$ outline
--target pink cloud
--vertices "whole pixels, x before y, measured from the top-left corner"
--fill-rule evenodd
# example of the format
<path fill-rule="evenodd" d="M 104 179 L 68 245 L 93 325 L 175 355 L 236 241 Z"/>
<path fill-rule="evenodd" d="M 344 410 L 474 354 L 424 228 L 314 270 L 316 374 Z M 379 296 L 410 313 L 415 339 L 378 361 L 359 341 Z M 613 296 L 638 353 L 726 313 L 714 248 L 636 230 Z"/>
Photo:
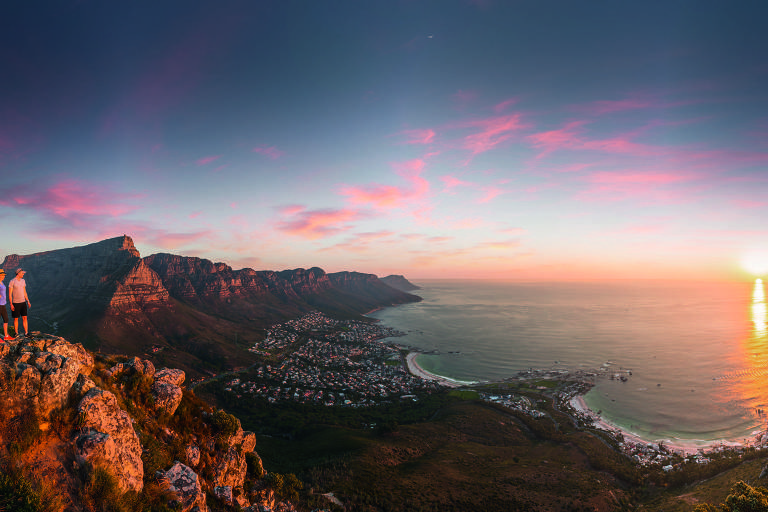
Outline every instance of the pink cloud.
<path fill-rule="evenodd" d="M 46 189 L 37 189 L 27 186 L 12 188 L 3 195 L 11 199 L 0 199 L 0 205 L 32 209 L 46 216 L 75 221 L 82 221 L 86 217 L 98 216 L 115 217 L 125 214 L 136 209 L 134 201 L 141 196 L 115 193 L 104 187 L 85 182 L 73 180 L 64 180 Z"/>
<path fill-rule="evenodd" d="M 262 154 L 274 160 L 275 160 L 285 155 L 285 153 L 273 146 L 256 146 L 252 151 L 257 153 Z"/>
<path fill-rule="evenodd" d="M 701 178 L 701 176 L 690 172 L 682 173 L 652 172 L 596 172 L 584 178 L 591 184 L 590 188 L 580 194 L 582 199 L 598 198 L 610 201 L 616 201 L 631 198 L 641 198 L 648 202 L 687 202 L 692 200 L 692 194 L 698 189 L 689 187 L 685 190 L 677 185 L 689 184 Z"/>
<path fill-rule="evenodd" d="M 559 166 L 554 169 L 558 172 L 567 173 L 574 172 L 578 172 L 586 169 L 594 165 L 592 164 L 579 163 L 573 164 L 563 166 Z"/>
<path fill-rule="evenodd" d="M 222 155 L 215 155 L 217 156 L 212 156 L 201 158 L 196 161 L 197 165 L 200 166 L 206 165 L 219 159 Z"/>
<path fill-rule="evenodd" d="M 490 186 L 492 187 L 485 187 L 482 189 L 485 193 L 484 196 L 477 200 L 478 203 L 487 203 L 491 201 L 496 197 L 506 192 L 505 191 L 496 187 Z"/>
<path fill-rule="evenodd" d="M 495 113 L 499 114 L 506 110 L 509 107 L 516 104 L 519 101 L 515 98 L 511 98 L 504 101 L 496 105 L 495 105 L 493 109 Z"/>
<path fill-rule="evenodd" d="M 472 183 L 461 180 L 453 176 L 448 175 L 440 177 L 443 182 L 445 186 L 443 192 L 451 192 L 454 188 L 462 186 L 468 186 L 472 185 Z"/>
<path fill-rule="evenodd" d="M 487 151 L 512 138 L 515 132 L 527 127 L 528 126 L 522 123 L 520 114 L 512 114 L 514 115 L 501 116 L 468 122 L 463 126 L 474 128 L 480 128 L 479 132 L 465 137 L 463 140 L 463 147 L 472 151 L 473 154 L 477 154 Z"/>
<path fill-rule="evenodd" d="M 523 228 L 505 228 L 507 229 L 502 229 L 501 232 L 512 236 L 522 236 L 526 234 L 527 234 L 527 230 Z"/>
<path fill-rule="evenodd" d="M 589 181 L 600 184 L 629 184 L 656 185 L 682 182 L 691 180 L 693 176 L 670 173 L 633 173 L 627 174 L 619 172 L 596 172 L 589 176 Z"/>
<path fill-rule="evenodd" d="M 618 154 L 625 154 L 637 156 L 658 156 L 669 154 L 670 150 L 666 148 L 633 142 L 631 139 L 632 135 L 624 135 L 603 139 L 590 140 L 581 135 L 581 128 L 588 122 L 581 120 L 570 122 L 560 129 L 537 133 L 525 138 L 536 148 L 543 150 L 536 158 L 539 159 L 554 151 L 563 149 L 574 150 L 587 150 Z"/>
<path fill-rule="evenodd" d="M 344 187 L 340 190 L 342 194 L 348 196 L 350 201 L 354 204 L 369 204 L 376 208 L 385 209 L 399 208 L 404 204 L 409 196 L 409 192 L 399 187 L 382 185 L 368 185 L 370 186 L 348 187 Z"/>
<path fill-rule="evenodd" d="M 349 209 L 320 209 L 318 210 L 305 210 L 295 213 L 290 220 L 281 221 L 276 225 L 277 229 L 291 235 L 309 239 L 317 239 L 332 236 L 352 228 L 348 223 L 360 217 L 357 211 Z"/>
<path fill-rule="evenodd" d="M 209 231 L 202 231 L 186 233 L 169 232 L 164 230 L 146 229 L 139 227 L 131 231 L 134 233 L 138 232 L 142 238 L 146 238 L 149 243 L 154 246 L 166 249 L 174 249 L 200 241 L 210 241 L 216 235 Z"/>
<path fill-rule="evenodd" d="M 369 205 L 375 208 L 383 210 L 397 209 L 414 203 L 423 198 L 429 190 L 429 182 L 420 175 L 426 165 L 423 159 L 415 159 L 404 162 L 400 162 L 392 164 L 397 174 L 408 182 L 409 186 L 398 186 L 375 184 L 360 186 L 342 186 L 340 193 L 348 197 L 351 204 L 364 205 Z"/>
<path fill-rule="evenodd" d="M 431 144 L 434 140 L 435 134 L 434 130 L 430 129 L 425 129 L 421 130 L 406 130 L 400 133 L 408 137 L 409 140 L 405 141 L 406 144 Z"/>
<path fill-rule="evenodd" d="M 600 115 L 617 112 L 632 110 L 642 109 L 655 106 L 653 102 L 649 99 L 630 98 L 623 100 L 602 100 L 593 102 L 585 105 L 573 107 L 573 110 L 584 112 L 594 115 Z"/>
<path fill-rule="evenodd" d="M 514 239 L 509 240 L 491 241 L 481 243 L 475 246 L 476 249 L 485 249 L 504 250 L 515 249 L 521 247 L 521 241 Z"/>
<path fill-rule="evenodd" d="M 305 206 L 299 205 L 294 204 L 292 205 L 286 205 L 277 207 L 278 212 L 282 215 L 286 216 L 290 216 L 295 215 L 305 210 Z"/>
<path fill-rule="evenodd" d="M 743 199 L 732 200 L 732 203 L 739 208 L 746 209 L 752 209 L 761 208 L 767 206 L 768 202 L 764 201 L 758 201 Z"/>

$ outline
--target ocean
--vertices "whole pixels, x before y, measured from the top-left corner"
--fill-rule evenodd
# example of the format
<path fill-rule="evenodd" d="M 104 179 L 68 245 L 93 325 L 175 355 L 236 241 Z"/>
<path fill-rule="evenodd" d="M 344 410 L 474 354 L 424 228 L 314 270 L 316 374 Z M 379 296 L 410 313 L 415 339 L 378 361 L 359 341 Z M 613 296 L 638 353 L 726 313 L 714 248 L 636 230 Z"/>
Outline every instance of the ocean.
<path fill-rule="evenodd" d="M 765 428 L 768 420 L 768 339 L 765 295 L 763 282 L 705 282 L 633 281 L 544 283 L 445 280 L 417 281 L 422 302 L 382 309 L 368 315 L 407 334 L 389 341 L 426 352 L 417 358 L 418 365 L 431 373 L 461 381 L 499 381 L 527 369 L 601 369 L 607 374 L 631 369 L 627 382 L 602 377 L 584 398 L 587 405 L 615 425 L 648 441 L 668 440 L 702 446 L 717 441 L 741 442 Z"/>

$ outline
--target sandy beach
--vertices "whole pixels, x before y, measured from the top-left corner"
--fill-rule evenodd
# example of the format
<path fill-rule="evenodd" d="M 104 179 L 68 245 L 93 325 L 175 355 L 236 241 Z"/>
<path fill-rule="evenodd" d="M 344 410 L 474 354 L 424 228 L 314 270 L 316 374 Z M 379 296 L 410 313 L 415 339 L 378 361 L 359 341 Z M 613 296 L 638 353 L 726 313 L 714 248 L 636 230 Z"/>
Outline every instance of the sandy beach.
<path fill-rule="evenodd" d="M 574 410 L 588 415 L 593 418 L 595 427 L 603 430 L 615 432 L 620 432 L 626 442 L 646 445 L 663 443 L 669 450 L 688 455 L 695 454 L 700 451 L 706 452 L 721 447 L 728 447 L 735 448 L 747 446 L 750 443 L 744 443 L 720 441 L 703 442 L 697 443 L 694 441 L 685 442 L 680 440 L 664 438 L 662 439 L 648 440 L 615 425 L 603 418 L 587 406 L 582 395 L 577 395 L 571 399 L 570 405 Z"/>
<path fill-rule="evenodd" d="M 470 383 L 466 382 L 461 382 L 427 372 L 417 364 L 416 357 L 421 354 L 418 352 L 409 352 L 406 358 L 407 370 L 413 375 L 422 378 L 426 380 L 435 381 L 444 386 L 449 387 L 459 387 Z"/>

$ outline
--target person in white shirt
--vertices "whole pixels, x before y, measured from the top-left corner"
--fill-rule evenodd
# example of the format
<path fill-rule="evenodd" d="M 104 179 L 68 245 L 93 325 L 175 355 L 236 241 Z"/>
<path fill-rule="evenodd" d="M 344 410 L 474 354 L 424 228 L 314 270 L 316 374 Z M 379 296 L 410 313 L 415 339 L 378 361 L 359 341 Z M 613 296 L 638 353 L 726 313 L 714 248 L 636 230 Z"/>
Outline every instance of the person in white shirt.
<path fill-rule="evenodd" d="M 25 281 L 23 278 L 26 272 L 21 268 L 16 269 L 16 277 L 10 281 L 8 288 L 8 293 L 11 304 L 11 308 L 15 331 L 17 336 L 20 334 L 18 328 L 18 318 L 21 317 L 26 337 L 29 333 L 27 315 L 28 309 L 31 305 L 27 294 Z"/>

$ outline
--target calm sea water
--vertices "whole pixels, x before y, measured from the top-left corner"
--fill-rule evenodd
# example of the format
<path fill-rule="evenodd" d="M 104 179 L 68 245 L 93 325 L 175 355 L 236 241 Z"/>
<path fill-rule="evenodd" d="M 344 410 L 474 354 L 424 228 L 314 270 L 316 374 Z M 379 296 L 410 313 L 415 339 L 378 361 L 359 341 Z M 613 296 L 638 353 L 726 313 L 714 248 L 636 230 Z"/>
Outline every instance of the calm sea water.
<path fill-rule="evenodd" d="M 633 370 L 629 381 L 602 379 L 585 397 L 587 404 L 611 422 L 649 441 L 667 439 L 701 444 L 717 440 L 741 441 L 766 426 L 768 419 L 768 335 L 766 325 L 766 304 L 763 283 L 621 282 L 579 283 L 538 283 L 465 281 L 418 281 L 423 302 L 383 309 L 370 315 L 408 334 L 392 342 L 437 353 L 420 355 L 417 361 L 427 371 L 457 380 L 499 380 L 529 368 L 596 369 L 602 367 Z"/>

